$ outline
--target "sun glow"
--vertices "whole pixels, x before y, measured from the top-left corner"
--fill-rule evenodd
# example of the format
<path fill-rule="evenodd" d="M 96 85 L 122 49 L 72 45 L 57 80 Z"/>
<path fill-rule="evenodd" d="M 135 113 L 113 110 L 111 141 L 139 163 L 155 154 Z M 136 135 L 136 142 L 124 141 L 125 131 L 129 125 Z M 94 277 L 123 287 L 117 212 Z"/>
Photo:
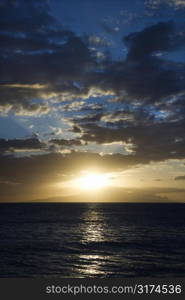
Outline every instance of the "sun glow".
<path fill-rule="evenodd" d="M 76 180 L 76 186 L 81 189 L 86 190 L 95 190 L 103 188 L 109 185 L 110 182 L 109 177 L 107 174 L 93 173 L 89 173 Z"/>

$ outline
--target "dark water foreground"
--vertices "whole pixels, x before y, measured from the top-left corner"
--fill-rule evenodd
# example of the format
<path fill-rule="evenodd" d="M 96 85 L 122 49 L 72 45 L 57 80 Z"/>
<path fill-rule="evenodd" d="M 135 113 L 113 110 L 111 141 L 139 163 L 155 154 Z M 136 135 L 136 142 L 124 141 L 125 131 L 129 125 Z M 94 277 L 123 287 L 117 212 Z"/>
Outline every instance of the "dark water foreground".
<path fill-rule="evenodd" d="M 97 204 L 60 204 L 53 203 L 51 204 L 0 204 L 0 277 L 35 277 L 39 276 L 84 277 L 142 277 L 146 276 L 159 277 L 185 277 L 185 204 Z"/>

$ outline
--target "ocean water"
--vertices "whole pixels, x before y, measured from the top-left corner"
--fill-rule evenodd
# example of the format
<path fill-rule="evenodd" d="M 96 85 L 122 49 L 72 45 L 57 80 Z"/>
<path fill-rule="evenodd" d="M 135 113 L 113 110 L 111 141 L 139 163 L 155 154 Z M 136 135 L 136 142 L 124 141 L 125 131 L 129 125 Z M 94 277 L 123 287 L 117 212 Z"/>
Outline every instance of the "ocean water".
<path fill-rule="evenodd" d="M 67 203 L 45 203 L 43 204 L 0 204 L 0 277 L 120 277 L 185 277 L 185 204 L 160 204 L 96 203 Z"/>

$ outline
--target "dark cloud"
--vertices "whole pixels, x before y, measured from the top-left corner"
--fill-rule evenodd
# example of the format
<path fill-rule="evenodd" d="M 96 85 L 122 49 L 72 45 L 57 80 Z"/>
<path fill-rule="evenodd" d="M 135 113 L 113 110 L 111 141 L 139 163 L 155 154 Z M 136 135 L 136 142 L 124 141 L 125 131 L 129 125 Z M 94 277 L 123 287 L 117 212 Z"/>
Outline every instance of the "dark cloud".
<path fill-rule="evenodd" d="M 81 91 L 79 87 L 75 86 L 73 81 L 78 81 L 82 80 L 83 74 L 94 64 L 94 60 L 85 42 L 71 31 L 63 28 L 56 21 L 52 16 L 49 10 L 49 6 L 41 1 L 17 1 L 16 5 L 10 1 L 2 4 L 2 8 L 0 14 L 1 19 L 0 26 L 0 67 L 1 71 L 0 78 L 2 94 L 0 102 L 1 110 L 7 111 L 12 109 L 21 113 L 27 110 L 29 114 L 45 110 L 44 104 L 31 102 L 36 99 L 45 99 L 51 96 L 58 96 L 68 94 L 81 96 Z M 34 87 L 33 84 L 42 85 L 40 89 Z"/>
<path fill-rule="evenodd" d="M 173 34 L 174 30 L 174 25 L 171 21 L 167 23 L 161 22 L 160 23 L 144 29 L 143 31 L 129 34 L 129 35 L 124 38 L 124 42 L 128 45 L 129 49 L 128 55 L 128 59 L 133 60 L 140 60 L 145 58 L 151 55 L 157 51 L 161 51 L 172 50 L 172 49 L 174 42 L 174 38 Z"/>
<path fill-rule="evenodd" d="M 101 118 L 101 121 L 105 122 L 107 125 L 118 128 L 125 127 L 132 125 L 136 126 L 137 125 L 146 125 L 154 123 L 155 119 L 154 115 L 149 111 L 145 111 L 147 110 L 143 107 L 139 107 L 137 110 L 125 109 L 114 111 L 113 113 L 109 112 L 105 113 Z"/>
<path fill-rule="evenodd" d="M 20 33 L 29 32 L 33 33 L 35 31 L 43 29 L 48 26 L 55 25 L 55 20 L 50 13 L 49 8 L 47 1 L 37 0 L 39 1 L 30 0 L 26 1 L 22 0 L 15 1 L 1 1 L 0 20 L 0 25 L 1 31 L 8 32 Z"/>
<path fill-rule="evenodd" d="M 51 14 L 48 5 L 43 5 L 43 1 L 17 1 L 15 6 L 13 2 L 3 3 L 1 13 L 2 21 L 0 25 L 1 30 L 0 37 L 1 42 L 0 47 L 1 51 L 0 60 L 1 75 L 0 76 L 2 95 L 0 102 L 1 110 L 6 112 L 11 109 L 20 114 L 27 114 L 42 113 L 47 113 L 52 106 L 37 101 L 32 103 L 36 99 L 47 99 L 51 97 L 58 97 L 58 101 L 80 98 L 88 98 L 96 91 L 103 95 L 116 94 L 122 102 L 126 101 L 145 103 L 157 103 L 163 101 L 167 98 L 181 92 L 184 88 L 185 68 L 183 64 L 173 63 L 155 56 L 156 51 L 171 51 L 184 43 L 182 36 L 177 30 L 172 22 L 160 23 L 146 28 L 139 32 L 130 34 L 123 39 L 128 48 L 127 60 L 114 61 L 108 56 L 104 62 L 99 62 L 89 47 L 87 38 L 78 36 L 72 31 L 65 28 L 58 24 Z M 102 40 L 93 35 L 93 41 L 100 43 Z M 34 85 L 41 85 L 36 89 Z"/>
<path fill-rule="evenodd" d="M 50 151 L 55 150 L 66 149 L 67 147 L 80 146 L 82 145 L 82 141 L 79 139 L 73 139 L 69 140 L 63 139 L 52 139 L 48 141 L 42 142 L 37 138 L 39 137 L 33 135 L 33 136 L 29 138 L 15 139 L 0 139 L 0 153 L 3 154 L 15 152 L 20 150 L 25 152 L 30 151 L 41 150 L 42 152 L 45 151 Z M 52 146 L 56 146 L 56 149 L 51 147 Z"/>
<path fill-rule="evenodd" d="M 82 145 L 82 144 L 81 140 L 77 139 L 66 140 L 64 139 L 53 139 L 49 141 L 49 143 L 54 144 L 60 146 L 78 146 Z"/>
<path fill-rule="evenodd" d="M 162 60 L 156 57 L 148 57 L 143 60 L 131 61 L 126 61 L 113 64 L 106 69 L 104 74 L 96 74 L 91 77 L 91 81 L 94 85 L 97 81 L 96 86 L 106 93 L 107 92 L 113 93 L 119 96 L 120 101 L 124 101 L 126 100 L 132 103 L 149 103 L 153 104 L 162 102 L 175 95 L 184 91 L 184 87 L 185 71 L 184 65 Z"/>
<path fill-rule="evenodd" d="M 25 151 L 30 150 L 39 150 L 44 149 L 45 146 L 44 143 L 40 142 L 38 138 L 34 137 L 30 137 L 32 138 L 22 139 L 0 139 L 0 153 L 12 152 L 14 151 L 21 150 Z"/>
<path fill-rule="evenodd" d="M 77 119 L 79 124 L 88 123 L 92 123 L 100 121 L 101 118 L 103 114 L 101 113 L 94 113 L 93 115 L 93 113 L 88 115 L 82 116 L 81 116 Z"/>
<path fill-rule="evenodd" d="M 85 112 L 87 111 L 88 113 L 91 112 L 99 112 L 103 111 L 103 107 L 104 108 L 102 104 L 90 104 L 88 105 L 84 105 L 80 110 L 80 111 Z"/>
<path fill-rule="evenodd" d="M 17 114 L 23 115 L 46 114 L 50 111 L 50 108 L 47 103 L 46 103 L 39 101 L 35 102 L 31 100 L 33 100 L 44 95 L 44 88 L 38 85 L 39 86 L 29 85 L 22 85 L 16 84 L 14 85 L 1 85 L 0 88 L 1 97 L 0 102 L 0 111 L 3 112 L 7 112 L 11 110 L 12 110 Z"/>
<path fill-rule="evenodd" d="M 101 144 L 106 143 L 119 142 L 121 141 L 125 143 L 129 144 L 132 151 L 132 155 L 142 163 L 153 161 L 159 161 L 169 159 L 180 159 L 185 158 L 185 138 L 184 134 L 185 122 L 184 120 L 174 124 L 174 122 L 154 123 L 147 125 L 148 124 L 140 125 L 133 125 L 124 127 L 112 128 L 107 127 L 103 127 L 99 125 L 91 123 L 78 123 L 79 128 L 81 128 L 82 135 L 81 139 L 87 142 L 97 142 Z"/>
<path fill-rule="evenodd" d="M 104 94 L 112 93 L 119 96 L 120 101 L 129 101 L 132 103 L 158 103 L 163 101 L 167 101 L 168 98 L 184 91 L 185 71 L 185 67 L 183 63 L 178 63 L 168 60 L 163 57 L 164 53 L 174 51 L 185 45 L 185 41 L 184 36 L 181 31 L 176 28 L 173 22 L 161 23 L 145 28 L 141 31 L 130 34 L 124 38 L 124 43 L 126 43 L 128 50 L 127 59 L 115 62 L 110 60 L 106 62 L 100 72 L 88 73 L 86 79 L 86 86 L 89 88 L 95 88 L 101 90 Z"/>

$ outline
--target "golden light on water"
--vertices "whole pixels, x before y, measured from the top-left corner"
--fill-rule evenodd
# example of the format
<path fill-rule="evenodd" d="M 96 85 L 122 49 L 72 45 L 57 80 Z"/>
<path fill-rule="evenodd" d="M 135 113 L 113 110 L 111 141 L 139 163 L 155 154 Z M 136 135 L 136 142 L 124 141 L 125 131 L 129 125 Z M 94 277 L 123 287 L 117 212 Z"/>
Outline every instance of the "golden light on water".
<path fill-rule="evenodd" d="M 98 210 L 96 206 L 93 206 L 89 205 L 88 208 L 89 209 L 84 212 L 83 218 L 83 222 L 84 221 L 81 227 L 82 236 L 81 243 L 88 246 L 89 245 L 93 246 L 93 244 L 101 243 L 106 241 L 106 225 L 107 227 L 106 221 L 103 214 Z M 107 257 L 101 253 L 97 253 L 97 251 L 90 251 L 92 252 L 88 254 L 84 253 L 79 255 L 80 261 L 84 262 L 84 268 L 80 270 L 82 274 L 90 277 L 93 276 L 105 276 L 105 272 L 103 269 L 104 261 L 105 261 Z"/>

